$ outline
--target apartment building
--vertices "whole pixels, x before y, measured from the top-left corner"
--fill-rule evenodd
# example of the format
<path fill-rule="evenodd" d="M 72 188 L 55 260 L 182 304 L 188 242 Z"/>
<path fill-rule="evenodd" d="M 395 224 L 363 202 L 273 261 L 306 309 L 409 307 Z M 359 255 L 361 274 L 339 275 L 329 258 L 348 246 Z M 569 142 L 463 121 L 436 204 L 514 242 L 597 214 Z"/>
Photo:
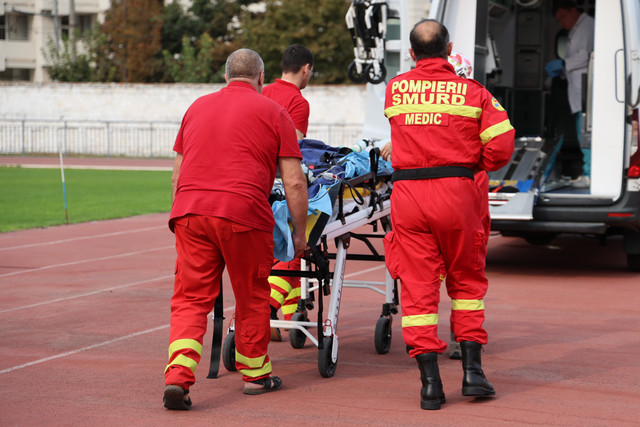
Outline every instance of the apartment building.
<path fill-rule="evenodd" d="M 4 0 L 0 5 L 0 81 L 26 81 L 40 83 L 50 80 L 45 68 L 47 64 L 43 52 L 50 40 L 61 40 L 62 34 L 69 34 L 70 24 L 75 21 L 75 26 L 82 31 L 87 30 L 96 22 L 109 7 L 110 0 Z"/>

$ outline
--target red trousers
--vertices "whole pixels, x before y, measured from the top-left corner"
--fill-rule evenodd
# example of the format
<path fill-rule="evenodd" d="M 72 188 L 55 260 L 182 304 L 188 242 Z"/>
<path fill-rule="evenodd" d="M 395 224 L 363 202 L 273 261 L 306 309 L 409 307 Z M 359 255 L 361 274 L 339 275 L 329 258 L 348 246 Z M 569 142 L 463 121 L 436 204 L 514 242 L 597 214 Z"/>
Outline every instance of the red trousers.
<path fill-rule="evenodd" d="M 288 277 L 270 276 L 268 280 L 271 286 L 271 306 L 277 309 L 282 308 L 282 312 L 285 320 L 291 320 L 292 315 L 297 311 L 298 303 L 300 298 L 301 282 L 300 277 Z M 274 265 L 272 269 L 287 270 L 300 270 L 301 266 L 301 261 L 299 257 L 289 262 L 279 262 Z"/>
<path fill-rule="evenodd" d="M 252 381 L 269 376 L 272 370 L 267 350 L 270 339 L 269 308 L 270 287 L 267 278 L 270 272 L 273 258 L 273 233 L 256 229 L 221 218 L 195 215 L 188 215 L 174 221 L 177 256 L 174 292 L 171 303 L 169 362 L 165 371 L 165 384 L 178 385 L 187 390 L 195 381 L 195 369 L 201 357 L 203 338 L 206 331 L 208 314 L 213 310 L 224 268 L 227 267 L 236 301 L 235 327 L 236 367 L 243 375 L 243 381 Z"/>
<path fill-rule="evenodd" d="M 401 298 L 403 333 L 406 344 L 412 347 L 411 356 L 428 352 L 444 352 L 447 344 L 438 338 L 437 331 L 442 265 L 445 269 L 447 293 L 452 300 L 452 326 L 456 341 L 468 340 L 486 344 L 487 334 L 483 327 L 484 317 L 484 298 L 488 285 L 485 274 L 486 238 L 481 215 L 478 209 L 481 195 L 475 182 L 467 178 L 442 178 L 416 181 L 397 181 L 394 185 L 391 201 L 391 217 L 393 230 L 385 239 L 385 255 L 390 273 L 401 280 Z"/>

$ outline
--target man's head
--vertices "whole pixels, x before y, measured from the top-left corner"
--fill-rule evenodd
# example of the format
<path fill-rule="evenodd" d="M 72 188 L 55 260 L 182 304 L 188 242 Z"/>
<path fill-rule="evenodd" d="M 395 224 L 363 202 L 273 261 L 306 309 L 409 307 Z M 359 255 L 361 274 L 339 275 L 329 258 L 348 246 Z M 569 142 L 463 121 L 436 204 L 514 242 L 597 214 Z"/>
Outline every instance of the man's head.
<path fill-rule="evenodd" d="M 243 48 L 235 51 L 227 57 L 225 72 L 225 78 L 228 83 L 234 81 L 244 81 L 253 85 L 260 92 L 264 82 L 264 64 L 262 59 L 259 54 L 252 50 Z"/>
<path fill-rule="evenodd" d="M 452 45 L 449 40 L 449 34 L 447 28 L 436 20 L 430 19 L 425 19 L 418 22 L 413 28 L 410 34 L 411 53 L 412 57 L 415 61 L 431 58 L 440 58 L 447 59 L 452 49 Z"/>
<path fill-rule="evenodd" d="M 299 44 L 293 44 L 286 48 L 283 54 L 281 63 L 282 73 L 296 73 L 304 66 L 308 64 L 313 68 L 314 62 L 313 55 L 309 49 Z"/>
<path fill-rule="evenodd" d="M 306 87 L 312 75 L 313 71 L 314 60 L 313 55 L 309 49 L 299 44 L 293 44 L 286 48 L 283 54 L 281 62 L 282 74 L 284 79 L 295 84 L 301 89 Z"/>
<path fill-rule="evenodd" d="M 570 30 L 574 27 L 580 16 L 582 12 L 578 9 L 574 0 L 556 0 L 554 8 L 554 16 L 563 29 Z"/>

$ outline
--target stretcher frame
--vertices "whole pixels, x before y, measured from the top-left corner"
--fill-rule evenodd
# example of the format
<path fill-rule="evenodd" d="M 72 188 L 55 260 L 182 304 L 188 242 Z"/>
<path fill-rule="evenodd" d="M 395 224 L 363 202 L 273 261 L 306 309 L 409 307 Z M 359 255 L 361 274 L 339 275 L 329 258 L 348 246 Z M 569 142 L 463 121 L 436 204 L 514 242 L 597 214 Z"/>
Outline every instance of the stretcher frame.
<path fill-rule="evenodd" d="M 370 239 L 383 238 L 385 234 L 360 234 L 353 231 L 368 224 L 376 231 L 379 222 L 383 231 L 387 232 L 391 230 L 390 216 L 391 206 L 389 194 L 379 195 L 373 189 L 379 181 L 376 173 L 371 172 L 341 183 L 338 192 L 338 214 L 336 219 L 323 225 L 319 224 L 309 235 L 308 239 L 311 250 L 302 258 L 302 266 L 300 270 L 272 270 L 270 275 L 285 277 L 301 277 L 301 296 L 297 311 L 290 320 L 271 319 L 270 327 L 289 330 L 290 345 L 294 348 L 303 348 L 307 337 L 318 349 L 318 368 L 321 376 L 328 378 L 334 375 L 338 359 L 338 339 L 337 328 L 343 287 L 364 288 L 382 294 L 385 298 L 380 317 L 376 325 L 374 336 L 374 342 L 377 353 L 384 354 L 389 351 L 392 334 L 392 320 L 399 304 L 397 284 L 385 268 L 385 282 L 355 281 L 344 281 L 344 274 L 347 259 L 374 261 L 384 261 L 384 255 L 379 253 L 371 243 Z M 367 183 L 370 194 L 369 205 L 347 215 L 343 211 L 343 193 L 348 188 L 355 188 Z M 223 364 L 228 371 L 235 371 L 235 325 L 232 317 L 222 349 Z M 351 238 L 364 241 L 371 254 L 348 254 Z M 313 309 L 316 291 L 318 305 L 317 322 L 308 321 L 306 309 Z M 377 170 L 379 150 L 370 155 L 372 170 Z M 323 296 L 331 296 L 326 319 L 324 317 Z M 336 249 L 335 254 L 328 253 L 328 242 L 333 239 Z M 317 339 L 308 329 L 317 328 Z M 330 271 L 330 258 L 335 260 L 333 271 Z"/>

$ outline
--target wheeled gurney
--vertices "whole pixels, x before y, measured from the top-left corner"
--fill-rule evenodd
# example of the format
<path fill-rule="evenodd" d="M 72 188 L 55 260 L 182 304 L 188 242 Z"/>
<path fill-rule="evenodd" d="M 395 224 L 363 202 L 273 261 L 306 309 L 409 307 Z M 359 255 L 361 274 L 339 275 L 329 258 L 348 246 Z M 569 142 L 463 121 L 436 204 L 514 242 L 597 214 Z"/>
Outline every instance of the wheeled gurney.
<path fill-rule="evenodd" d="M 271 276 L 301 277 L 301 297 L 296 312 L 290 320 L 271 320 L 271 328 L 289 329 L 289 340 L 292 348 L 302 348 L 308 338 L 318 349 L 318 370 L 323 377 L 333 377 L 338 359 L 338 319 L 343 287 L 367 288 L 384 295 L 385 299 L 380 317 L 375 327 L 374 340 L 376 351 L 381 354 L 387 353 L 390 347 L 392 316 L 397 313 L 398 299 L 396 284 L 387 271 L 384 282 L 345 281 L 344 276 L 347 259 L 384 262 L 384 255 L 379 253 L 371 242 L 373 238 L 384 238 L 384 233 L 390 230 L 390 164 L 387 170 L 380 166 L 379 150 L 374 148 L 360 154 L 359 160 L 367 159 L 368 171 L 351 178 L 342 178 L 336 175 L 331 165 L 339 163 L 343 157 L 335 150 L 328 152 L 315 164 L 307 163 L 318 176 L 333 176 L 335 183 L 327 187 L 333 209 L 331 214 L 317 210 L 307 218 L 307 237 L 310 250 L 302 259 L 302 268 L 298 271 L 272 269 Z M 235 341 L 234 322 L 232 318 L 222 349 L 222 358 L 225 369 L 235 372 Z M 352 238 L 365 243 L 370 253 L 360 254 L 348 253 Z M 314 309 L 317 301 L 317 322 L 309 321 L 308 310 Z M 355 231 L 370 224 L 374 232 L 370 234 L 363 234 Z M 326 319 L 324 315 L 324 296 L 329 296 L 330 300 Z M 328 248 L 331 241 L 335 242 L 335 253 L 330 253 Z M 317 327 L 317 338 L 309 331 Z M 303 149 L 303 163 L 308 160 Z"/>

